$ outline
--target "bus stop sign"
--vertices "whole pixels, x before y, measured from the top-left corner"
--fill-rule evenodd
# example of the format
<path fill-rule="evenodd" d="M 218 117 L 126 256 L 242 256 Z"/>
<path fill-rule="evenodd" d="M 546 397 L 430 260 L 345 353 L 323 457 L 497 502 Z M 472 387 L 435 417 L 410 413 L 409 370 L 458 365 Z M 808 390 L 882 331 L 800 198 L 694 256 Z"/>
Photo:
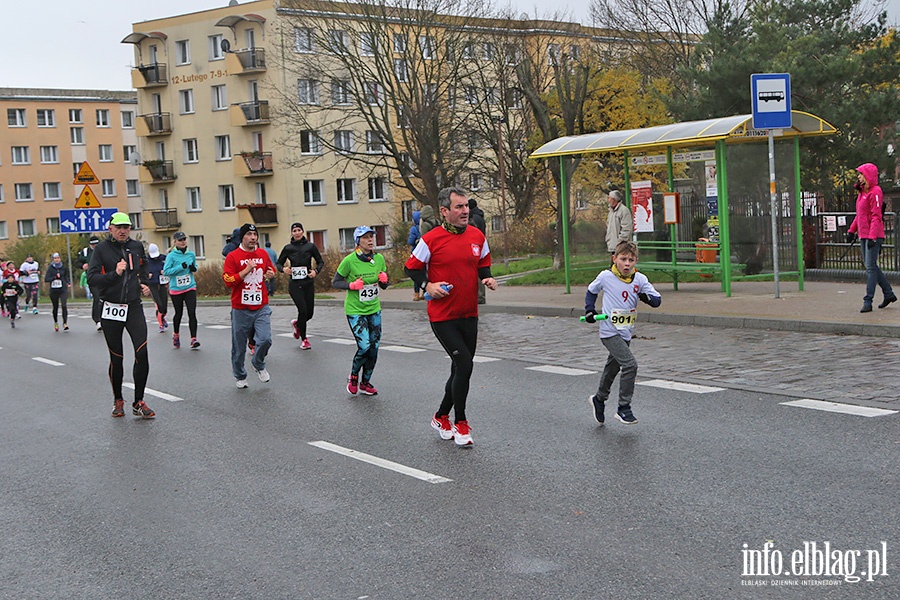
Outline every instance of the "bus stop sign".
<path fill-rule="evenodd" d="M 772 74 L 751 74 L 752 125 L 754 129 L 783 129 L 792 127 L 790 75 L 786 73 L 776 73 Z"/>

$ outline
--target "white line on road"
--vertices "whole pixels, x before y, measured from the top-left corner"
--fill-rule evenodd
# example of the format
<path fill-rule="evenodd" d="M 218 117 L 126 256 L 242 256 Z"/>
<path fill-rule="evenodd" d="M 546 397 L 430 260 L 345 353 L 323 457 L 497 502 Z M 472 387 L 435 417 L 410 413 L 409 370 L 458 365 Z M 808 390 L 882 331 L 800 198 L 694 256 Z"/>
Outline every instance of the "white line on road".
<path fill-rule="evenodd" d="M 436 475 L 371 455 L 343 447 L 324 441 L 309 442 L 310 445 L 390 470 L 422 480 L 431 483 L 439 483 L 450 482 L 453 480 L 440 476 Z"/>
<path fill-rule="evenodd" d="M 499 358 L 480 356 L 477 355 L 473 357 L 473 363 L 488 363 L 503 360 Z M 445 354 L 444 357 L 448 359 L 451 358 L 450 356 Z"/>
<path fill-rule="evenodd" d="M 339 338 L 328 339 L 323 341 L 336 344 L 347 345 L 354 345 L 356 344 L 355 340 L 351 340 Z"/>
<path fill-rule="evenodd" d="M 168 401 L 175 402 L 182 401 L 185 399 L 175 396 L 162 392 L 154 390 L 150 388 L 145 388 L 145 393 Z M 133 383 L 125 382 L 123 386 L 133 390 L 135 387 Z"/>
<path fill-rule="evenodd" d="M 724 388 L 692 384 L 665 380 L 657 380 L 641 381 L 635 382 L 640 385 L 678 391 L 682 391 L 696 393 L 700 394 L 716 392 L 725 390 Z"/>
<path fill-rule="evenodd" d="M 869 407 L 844 404 L 832 402 L 807 399 L 802 399 L 794 401 L 784 402 L 781 405 L 799 407 L 831 412 L 841 413 L 867 417 L 883 416 L 898 413 L 896 410 L 881 409 Z"/>
<path fill-rule="evenodd" d="M 392 351 L 402 353 L 410 353 L 425 352 L 425 349 L 416 348 L 401 346 L 393 345 L 388 346 L 381 346 L 380 350 Z"/>
<path fill-rule="evenodd" d="M 49 365 L 58 367 L 59 366 L 65 366 L 65 364 L 60 362 L 45 358 L 41 357 L 33 357 L 32 359 L 36 361 L 44 363 Z"/>
<path fill-rule="evenodd" d="M 596 374 L 596 371 L 549 365 L 539 365 L 541 366 L 530 367 L 526 367 L 527 370 L 531 370 L 549 373 L 574 376 Z"/>
<path fill-rule="evenodd" d="M 210 329 L 214 329 L 221 330 L 229 329 L 232 327 L 229 325 L 207 325 L 206 328 Z"/>

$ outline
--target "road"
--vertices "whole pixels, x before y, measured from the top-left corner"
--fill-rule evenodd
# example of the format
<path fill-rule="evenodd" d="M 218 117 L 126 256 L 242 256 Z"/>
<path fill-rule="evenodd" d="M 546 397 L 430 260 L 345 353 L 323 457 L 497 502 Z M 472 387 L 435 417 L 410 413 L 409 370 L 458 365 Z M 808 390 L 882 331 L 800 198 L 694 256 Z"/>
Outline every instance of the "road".
<path fill-rule="evenodd" d="M 375 398 L 349 397 L 344 387 L 354 346 L 339 308 L 319 307 L 310 328 L 313 351 L 301 351 L 288 332 L 289 309 L 275 307 L 276 336 L 268 367 L 273 380 L 265 385 L 251 375 L 249 390 L 236 390 L 230 371 L 227 308 L 201 307 L 201 350 L 173 350 L 168 336 L 150 332 L 151 389 L 170 397 L 146 396 L 158 419 L 111 419 L 104 344 L 87 319 L 71 317 L 73 332 L 53 334 L 48 315 L 24 315 L 16 330 L 0 329 L 0 359 L 5 373 L 0 436 L 4 456 L 0 500 L 2 598 L 368 598 L 758 598 L 784 594 L 805 598 L 897 598 L 900 594 L 897 564 L 898 415 L 867 417 L 791 406 L 798 397 L 705 383 L 710 389 L 681 390 L 647 385 L 658 373 L 641 371 L 634 407 L 639 425 L 595 424 L 587 399 L 599 378 L 577 348 L 599 348 L 591 330 L 572 328 L 569 361 L 559 343 L 522 346 L 520 330 L 504 315 L 486 315 L 468 410 L 476 445 L 469 451 L 440 440 L 428 424 L 450 366 L 420 314 L 400 310 L 384 314 L 386 337 L 373 381 L 381 393 Z M 814 541 L 818 550 L 828 542 L 843 576 L 767 575 L 747 568 L 748 557 L 783 557 L 782 568 Z M 535 318 L 525 324 L 535 330 L 560 330 L 559 320 Z M 669 343 L 677 347 L 679 330 L 656 326 Z M 634 343 L 638 357 L 653 341 L 647 338 Z M 392 464 L 364 462 L 359 452 Z"/>

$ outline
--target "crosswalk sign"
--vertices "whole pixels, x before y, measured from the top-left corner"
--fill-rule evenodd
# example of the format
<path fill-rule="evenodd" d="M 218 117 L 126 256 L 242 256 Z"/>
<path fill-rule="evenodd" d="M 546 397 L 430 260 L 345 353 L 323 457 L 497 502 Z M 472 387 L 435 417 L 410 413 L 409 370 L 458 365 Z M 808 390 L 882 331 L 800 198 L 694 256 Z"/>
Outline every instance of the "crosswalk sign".
<path fill-rule="evenodd" d="M 86 185 L 76 201 L 75 208 L 98 208 L 102 206 L 99 201 L 89 186 Z"/>
<path fill-rule="evenodd" d="M 87 162 L 83 162 L 74 180 L 74 185 L 99 185 L 100 183 L 92 169 Z"/>

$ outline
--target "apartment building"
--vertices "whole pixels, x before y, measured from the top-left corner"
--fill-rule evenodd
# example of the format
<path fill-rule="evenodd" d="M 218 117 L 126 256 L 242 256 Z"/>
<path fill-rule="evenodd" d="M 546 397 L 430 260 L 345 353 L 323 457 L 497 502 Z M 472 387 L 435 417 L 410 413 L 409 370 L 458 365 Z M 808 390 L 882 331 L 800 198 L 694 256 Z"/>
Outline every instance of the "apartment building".
<path fill-rule="evenodd" d="M 88 162 L 101 184 L 91 188 L 103 206 L 131 213 L 139 231 L 141 226 L 142 204 L 137 165 L 133 165 L 138 146 L 135 126 L 137 115 L 137 98 L 134 92 L 118 91 L 0 88 L 0 114 L 7 115 L 0 139 L 0 248 L 19 239 L 39 234 L 60 233 L 59 211 L 73 209 L 84 186 L 72 184 L 83 162 Z"/>

